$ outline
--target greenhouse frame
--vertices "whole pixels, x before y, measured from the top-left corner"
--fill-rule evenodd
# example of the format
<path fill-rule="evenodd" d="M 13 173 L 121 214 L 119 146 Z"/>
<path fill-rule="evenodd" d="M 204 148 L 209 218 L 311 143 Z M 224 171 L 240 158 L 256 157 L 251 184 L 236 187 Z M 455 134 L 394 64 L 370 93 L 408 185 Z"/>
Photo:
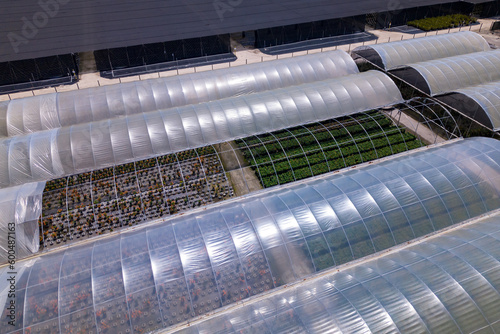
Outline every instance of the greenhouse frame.
<path fill-rule="evenodd" d="M 500 289 L 499 285 L 500 269 L 500 215 L 496 215 L 425 240 L 405 249 L 395 251 L 379 258 L 362 262 L 336 272 L 284 289 L 279 292 L 209 317 L 175 332 L 184 334 L 221 333 L 376 333 L 386 332 L 407 333 L 494 333 L 500 331 Z"/>
<path fill-rule="evenodd" d="M 62 127 L 167 109 L 281 88 L 324 80 L 357 73 L 358 69 L 352 58 L 344 51 L 338 50 L 263 62 L 211 71 L 201 72 L 177 76 L 132 82 L 65 92 L 47 94 L 0 103 L 0 136 L 13 136 Z"/>
<path fill-rule="evenodd" d="M 466 31 L 456 33 L 417 38 L 365 46 L 359 46 L 352 51 L 385 70 L 390 70 L 410 64 L 461 55 L 490 50 L 489 43 L 480 35 L 473 32 Z"/>
<path fill-rule="evenodd" d="M 118 164 L 216 143 L 320 120 L 329 119 L 402 102 L 401 92 L 386 74 L 376 71 L 362 73 L 258 93 L 187 106 L 88 123 L 33 133 L 26 135 L 0 139 L 0 188 L 31 182 L 42 181 Z"/>
<path fill-rule="evenodd" d="M 339 173 L 332 174 L 223 203 L 205 210 L 177 217 L 165 223 L 151 226 L 42 255 L 17 263 L 18 276 L 16 289 L 17 321 L 15 328 L 0 327 L 0 332 L 16 332 L 20 330 L 44 333 L 68 332 L 73 329 L 108 333 L 149 331 L 174 325 L 272 289 L 309 277 L 316 272 L 376 253 L 443 229 L 500 208 L 500 146 L 495 139 L 472 138 L 452 142 Z M 7 295 L 8 266 L 1 269 L 0 300 L 10 304 Z M 450 309 L 451 318 L 459 315 Z M 421 299 L 427 308 L 428 299 Z M 494 306 L 489 312 L 499 311 Z M 4 307 L 4 318 L 9 314 Z M 466 308 L 469 314 L 475 309 Z M 352 303 L 362 303 L 362 298 Z M 486 245 L 495 246 L 489 241 Z"/>

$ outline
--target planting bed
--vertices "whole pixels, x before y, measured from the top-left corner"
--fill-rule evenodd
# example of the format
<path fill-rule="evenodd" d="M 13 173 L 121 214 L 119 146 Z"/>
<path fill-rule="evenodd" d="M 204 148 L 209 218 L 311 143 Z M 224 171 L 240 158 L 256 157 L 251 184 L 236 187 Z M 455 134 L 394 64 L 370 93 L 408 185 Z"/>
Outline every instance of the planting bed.
<path fill-rule="evenodd" d="M 215 149 L 211 145 L 201 148 L 130 163 L 49 181 L 44 189 L 42 216 L 40 220 L 40 242 L 43 247 L 57 246 L 71 241 L 109 232 L 123 227 L 136 225 L 143 222 L 222 200 L 234 196 L 233 190 L 227 179 L 226 175 Z"/>
<path fill-rule="evenodd" d="M 257 174 L 262 184 L 265 188 L 287 183 L 362 163 L 423 146 L 417 138 L 403 129 L 394 125 L 391 121 L 379 112 L 374 111 L 336 119 L 314 123 L 261 135 L 249 137 L 236 141 L 245 157 Z"/>

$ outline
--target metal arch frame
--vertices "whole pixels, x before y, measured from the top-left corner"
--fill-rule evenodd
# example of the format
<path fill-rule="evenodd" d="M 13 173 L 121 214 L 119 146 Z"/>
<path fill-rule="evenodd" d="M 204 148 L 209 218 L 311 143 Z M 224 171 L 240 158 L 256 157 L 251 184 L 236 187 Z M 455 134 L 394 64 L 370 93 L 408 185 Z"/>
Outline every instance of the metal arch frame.
<path fill-rule="evenodd" d="M 374 122 L 375 122 L 380 129 L 387 141 L 389 147 L 391 151 L 391 155 L 395 153 L 394 152 L 388 136 L 387 137 L 387 132 L 383 129 L 379 122 L 372 116 L 368 113 L 366 112 L 361 113 L 366 116 L 372 120 Z M 378 152 L 377 154 L 377 159 L 378 157 Z M 383 116 L 381 117 L 385 117 L 387 116 Z M 373 136 L 369 137 L 372 138 Z M 375 150 L 377 150 L 376 148 Z"/>
<path fill-rule="evenodd" d="M 352 142 L 355 146 L 357 150 L 361 160 L 363 163 L 363 157 L 362 159 L 361 153 L 358 147 L 354 138 L 349 130 L 344 126 L 343 122 L 341 122 L 336 118 L 331 120 L 334 121 L 338 124 L 341 125 L 342 129 L 344 129 L 347 133 L 351 139 Z M 350 141 L 340 142 L 341 145 L 349 142 Z M 340 151 L 343 149 L 339 146 L 338 146 Z M 347 165 L 344 159 L 344 163 L 346 167 Z M 333 135 L 332 136 L 333 138 Z M 342 155 L 343 157 L 343 154 Z"/>
<path fill-rule="evenodd" d="M 211 144 L 206 146 L 211 146 L 215 153 L 212 155 L 215 155 L 217 158 L 219 163 L 222 168 L 225 180 L 225 182 L 229 187 L 229 181 L 227 177 L 227 173 L 228 173 L 225 169 L 221 159 L 219 153 L 215 147 L 213 146 L 217 144 Z M 244 176 L 243 178 L 247 189 L 249 189 L 246 178 Z M 242 170 L 242 167 L 239 161 L 239 159 L 235 159 L 238 161 L 238 165 Z M 234 150 L 231 145 L 232 150 L 231 150 L 234 154 Z M 207 180 L 207 186 L 208 184 L 208 178 Z M 197 147 L 195 150 L 197 151 Z M 230 151 L 226 151 L 224 152 L 228 152 Z"/>
<path fill-rule="evenodd" d="M 449 140 L 452 139 L 462 137 L 460 130 L 453 116 L 451 115 L 449 110 L 441 103 L 439 101 L 427 98 L 414 98 L 404 103 L 408 106 L 408 107 L 422 115 L 423 118 L 426 119 L 426 123 L 430 122 L 439 126 L 442 130 L 446 132 Z M 423 108 L 425 108 L 432 112 L 441 125 L 440 127 L 434 119 L 430 119 L 430 120 L 417 110 L 416 111 L 414 106 L 410 105 L 410 103 L 416 103 Z M 451 133 L 447 130 L 445 125 L 443 123 L 443 119 L 449 120 L 450 118 L 454 124 L 454 129 Z M 447 116 L 443 117 L 438 116 L 430 106 L 437 106 L 442 109 Z M 454 133 L 458 130 L 458 135 Z"/>
<path fill-rule="evenodd" d="M 253 137 L 257 138 L 260 143 L 260 145 L 264 146 L 265 149 L 268 156 L 270 160 L 269 162 L 273 168 L 277 181 L 278 185 L 280 185 L 279 178 L 275 167 L 274 162 L 271 156 L 271 155 L 265 146 L 264 142 L 263 142 L 259 136 L 260 135 L 254 135 Z M 252 157 L 256 163 L 256 167 L 259 169 L 259 173 L 260 175 L 260 170 L 259 165 L 266 164 L 264 163 L 257 164 L 257 162 L 252 153 Z M 264 185 L 262 177 L 261 180 Z M 242 140 L 244 141 L 245 140 L 241 139 Z"/>
<path fill-rule="evenodd" d="M 250 148 L 244 139 L 245 138 L 242 138 L 238 140 L 241 140 L 245 145 L 245 147 L 248 151 L 252 157 L 252 158 L 255 163 L 255 168 L 259 169 L 258 168 L 258 164 L 257 161 Z M 264 184 L 263 181 L 262 177 L 259 171 L 259 178 L 261 182 L 261 184 Z M 276 172 L 275 170 L 275 175 L 277 179 L 277 176 Z M 248 136 L 251 137 L 256 137 L 254 136 Z M 278 183 L 279 185 L 279 181 L 278 179 Z M 274 166 L 273 169 L 274 171 Z M 247 136 L 246 138 L 248 138 Z M 266 151 L 267 153 L 267 150 Z"/>
<path fill-rule="evenodd" d="M 211 192 L 209 188 L 209 184 L 207 176 L 207 172 L 206 172 L 200 157 L 198 153 L 197 149 L 192 149 L 196 154 L 196 156 L 200 164 L 200 166 L 203 172 L 206 185 L 209 195 L 210 198 L 213 202 L 213 196 L 212 198 Z M 187 187 L 186 190 L 186 194 L 188 197 L 187 192 Z M 191 197 L 189 200 L 190 200 L 191 203 Z M 211 145 L 210 147 L 212 147 Z M 225 174 L 225 171 L 224 172 Z"/>
<path fill-rule="evenodd" d="M 372 145 L 373 148 L 377 158 L 378 160 L 378 154 L 374 144 L 373 143 L 373 142 L 370 135 L 369 135 L 364 126 L 362 126 L 360 122 L 354 117 L 351 116 L 353 115 L 348 115 L 346 116 L 354 121 L 362 128 L 366 135 L 368 139 Z M 361 153 L 361 158 L 364 163 L 364 160 Z M 357 147 L 357 143 L 355 141 L 355 143 Z M 359 150 L 359 147 L 358 148 Z"/>
<path fill-rule="evenodd" d="M 227 153 L 232 152 L 233 155 L 238 163 L 239 168 L 237 169 L 241 170 L 241 174 L 244 181 L 244 183 L 248 191 L 250 192 L 250 188 L 249 186 L 243 170 L 245 167 L 242 166 L 238 157 L 235 151 L 237 150 L 241 152 L 241 149 L 236 149 L 230 145 L 229 145 L 232 149 L 219 152 L 215 147 L 215 145 L 220 145 L 221 143 L 217 144 L 212 144 L 208 145 L 213 148 L 216 153 L 218 159 L 224 171 L 225 176 L 226 180 L 226 184 L 230 185 L 229 184 L 229 180 L 227 176 L 227 174 L 232 171 L 226 171 L 224 167 L 219 153 Z"/>
<path fill-rule="evenodd" d="M 170 212 L 170 208 L 167 204 L 167 197 L 165 184 L 163 179 L 163 175 L 161 171 L 160 164 L 158 160 L 158 157 L 155 157 L 156 165 L 156 166 L 162 187 L 162 195 L 165 202 L 165 206 L 167 209 L 169 215 L 171 214 Z M 149 239 L 148 241 L 148 248 L 149 246 Z"/>
<path fill-rule="evenodd" d="M 307 131 L 314 139 L 318 145 L 319 149 L 323 155 L 326 164 L 330 173 L 331 169 L 328 163 L 328 161 L 325 154 L 323 149 L 320 143 L 312 131 L 308 129 L 305 125 L 304 125 L 299 126 L 301 127 Z M 314 124 L 319 124 L 319 122 L 314 122 L 316 123 L 311 123 Z M 318 132 L 320 131 L 315 131 L 315 133 Z M 313 176 L 315 175 L 313 174 L 312 174 Z"/>
<path fill-rule="evenodd" d="M 268 135 L 270 135 L 274 138 L 274 142 L 278 144 L 283 152 L 288 163 L 294 179 L 295 182 L 297 180 L 296 176 L 291 164 L 288 154 L 281 144 L 280 140 L 271 132 L 268 133 Z M 281 184 L 275 167 L 275 161 L 272 157 L 267 148 L 266 144 L 260 139 L 259 135 L 254 136 L 257 137 L 268 154 L 271 160 L 276 176 L 278 180 L 277 181 L 278 185 L 280 185 Z M 282 139 L 288 139 L 292 137 L 285 137 L 283 138 L 279 138 Z M 285 128 L 284 132 L 285 131 L 289 132 Z M 301 144 L 297 141 L 299 145 Z"/>
<path fill-rule="evenodd" d="M 317 122 L 324 130 L 333 140 L 335 144 L 335 145 L 341 156 L 344 164 L 344 167 L 347 167 L 347 165 L 345 161 L 345 158 L 343 154 L 337 141 L 333 135 L 331 133 L 327 127 L 321 122 Z M 329 165 L 328 163 L 328 167 L 331 172 L 331 169 Z M 329 146 L 326 147 L 333 147 L 333 145 Z M 320 146 L 323 151 L 321 144 L 320 145 Z M 318 132 L 320 132 L 319 130 Z"/>
<path fill-rule="evenodd" d="M 305 159 L 306 159 L 309 169 L 311 173 L 311 177 L 314 176 L 314 173 L 312 169 L 311 165 L 304 149 L 301 143 L 293 133 L 287 128 L 288 129 L 284 129 L 284 131 L 288 132 L 294 140 L 296 140 L 299 145 L 300 149 L 301 149 Z M 297 178 L 295 176 L 295 172 L 292 167 L 291 169 L 295 179 L 296 182 L 297 180 Z M 285 153 L 287 156 L 289 155 L 285 152 Z M 291 167 L 291 162 L 290 165 Z"/>

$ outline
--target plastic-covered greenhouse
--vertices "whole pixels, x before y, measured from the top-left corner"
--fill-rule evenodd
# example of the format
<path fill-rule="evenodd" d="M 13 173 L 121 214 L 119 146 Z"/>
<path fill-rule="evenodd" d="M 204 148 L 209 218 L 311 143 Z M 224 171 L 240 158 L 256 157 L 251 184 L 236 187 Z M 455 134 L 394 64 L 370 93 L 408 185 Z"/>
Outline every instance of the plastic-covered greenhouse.
<path fill-rule="evenodd" d="M 393 70 L 392 73 L 400 77 L 407 82 L 426 92 L 431 95 L 436 95 L 454 91 L 458 89 L 500 80 L 500 49 L 493 51 L 486 51 L 417 63 L 408 64 L 406 68 Z"/>
<path fill-rule="evenodd" d="M 379 71 L 370 71 L 362 73 L 263 92 L 204 103 L 139 114 L 38 132 L 22 136 L 11 137 L 0 140 L 0 187 L 7 187 L 28 182 L 41 181 L 140 159 L 234 139 L 320 120 L 328 119 L 402 102 L 401 93 L 389 77 Z"/>
<path fill-rule="evenodd" d="M 357 47 L 354 52 L 382 68 L 388 70 L 414 63 L 477 52 L 491 50 L 485 39 L 480 35 L 476 33 L 467 31 L 450 34 L 446 34 L 399 41 L 366 46 Z"/>
<path fill-rule="evenodd" d="M 5 263 L 9 260 L 24 258 L 39 250 L 39 236 L 38 219 L 42 212 L 42 193 L 46 182 L 41 183 L 31 183 L 5 189 L 0 189 L 0 263 Z M 15 243 L 9 243 L 9 240 L 15 240 Z"/>
<path fill-rule="evenodd" d="M 386 161 L 319 178 L 242 198 L 187 215 L 177 217 L 165 223 L 36 257 L 16 263 L 16 326 L 0 328 L 0 332 L 15 332 L 22 329 L 34 333 L 80 332 L 123 333 L 138 333 L 171 326 L 263 292 L 307 277 L 316 272 L 366 256 L 500 208 L 500 146 L 497 140 L 483 138 L 462 140 L 396 157 Z M 415 262 L 411 272 L 420 275 L 420 281 L 410 274 L 397 283 L 415 291 L 422 291 L 422 282 L 434 276 L 438 285 L 431 287 L 443 298 L 457 285 L 439 287 L 449 282 L 435 267 L 410 256 Z M 448 309 L 451 319 L 463 314 L 463 318 L 454 320 L 459 328 L 470 328 L 458 321 L 468 321 L 475 310 L 466 298 L 460 306 Z M 422 293 L 412 298 L 420 301 L 413 307 L 431 317 L 442 308 L 429 308 L 431 295 Z M 8 316 L 8 268 L 1 269 L 0 298 L 5 304 L 3 317 Z M 461 289 L 447 296 L 466 296 Z M 478 254 L 465 247 L 465 257 Z M 491 262 L 486 262 L 482 270 L 492 270 Z M 499 309 L 494 305 L 484 312 L 494 312 Z M 351 305 L 365 301 L 360 295 Z M 491 240 L 487 240 L 486 247 L 493 252 Z M 287 325 L 284 317 L 279 323 Z M 341 306 L 331 305 L 331 310 Z M 370 323 L 370 329 L 378 328 Z"/>
<path fill-rule="evenodd" d="M 500 131 L 500 81 L 496 81 L 496 82 L 464 88 L 458 89 L 454 92 L 443 96 L 439 96 L 438 99 L 459 110 L 465 113 L 489 128 L 495 131 Z"/>
<path fill-rule="evenodd" d="M 67 92 L 55 93 L 14 100 L 0 104 L 0 136 L 12 136 L 89 122 L 154 111 L 226 98 L 323 80 L 335 77 L 358 73 L 358 68 L 350 56 L 345 51 L 326 52 L 217 70 L 170 77 L 133 82 Z"/>
<path fill-rule="evenodd" d="M 412 246 L 325 276 L 319 277 L 227 311 L 176 332 L 185 334 L 218 333 L 421 333 L 498 333 L 500 329 L 500 216 L 497 215 L 423 241 Z"/>

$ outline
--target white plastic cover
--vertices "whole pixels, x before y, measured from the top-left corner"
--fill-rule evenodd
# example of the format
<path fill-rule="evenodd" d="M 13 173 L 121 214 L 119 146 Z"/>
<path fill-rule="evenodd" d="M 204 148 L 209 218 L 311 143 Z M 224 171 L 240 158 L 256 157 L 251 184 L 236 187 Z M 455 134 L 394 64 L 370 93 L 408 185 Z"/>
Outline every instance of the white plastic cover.
<path fill-rule="evenodd" d="M 370 71 L 348 76 L 215 101 L 101 121 L 86 123 L 14 137 L 0 139 L 0 187 L 50 179 L 131 161 L 226 141 L 307 123 L 343 116 L 402 102 L 401 93 L 392 80 L 386 75 L 378 71 Z"/>
<path fill-rule="evenodd" d="M 500 316 L 500 289 L 497 282 L 500 274 L 500 216 L 493 217 L 422 242 L 410 247 L 310 281 L 299 286 L 291 287 L 275 294 L 226 311 L 221 314 L 175 332 L 185 334 L 220 333 L 267 333 L 271 334 L 304 333 L 497 333 Z"/>
<path fill-rule="evenodd" d="M 375 51 L 382 63 L 385 70 L 390 70 L 395 68 L 413 63 L 466 54 L 470 53 L 490 50 L 488 43 L 483 37 L 476 33 L 467 31 L 468 32 L 462 32 L 410 39 L 401 41 L 358 47 L 353 51 L 362 55 L 367 51 Z"/>
<path fill-rule="evenodd" d="M 0 189 L 0 263 L 4 263 L 10 260 L 14 260 L 24 258 L 38 251 L 39 247 L 39 237 L 38 220 L 42 211 L 42 194 L 45 187 L 45 182 L 39 182 L 37 183 L 31 183 L 4 189 Z"/>
<path fill-rule="evenodd" d="M 100 239 L 17 263 L 16 289 L 17 323 L 14 327 L 0 326 L 0 330 L 53 333 L 81 332 L 124 333 L 146 332 L 171 326 L 237 302 L 287 284 L 297 282 L 315 273 L 373 254 L 500 208 L 500 141 L 486 138 L 472 138 L 458 141 L 336 174 L 331 174 L 218 204 L 199 212 L 178 216 L 164 223 Z M 499 232 L 484 240 L 469 239 L 471 244 L 450 251 L 472 262 L 479 256 L 481 275 L 437 247 L 418 253 L 404 251 L 377 266 L 359 267 L 331 282 L 340 291 L 336 298 L 324 306 L 348 332 L 357 333 L 364 328 L 376 333 L 385 332 L 406 321 L 420 328 L 418 312 L 434 333 L 459 332 L 453 325 L 453 318 L 464 333 L 485 324 L 463 289 L 478 296 L 490 321 L 499 319 L 500 297 L 484 279 L 488 278 L 497 288 L 500 271 Z M 399 289 L 376 285 L 370 290 L 380 298 L 380 303 L 361 286 L 375 284 L 379 270 Z M 321 326 L 321 304 L 312 309 L 302 308 L 309 324 Z M 275 326 L 296 326 L 294 318 L 278 311 Z M 9 283 L 0 276 L 0 302 L 6 299 Z M 446 274 L 438 270 L 436 263 L 446 267 L 452 277 L 460 277 L 462 289 Z M 386 314 L 398 311 L 404 312 L 395 326 Z M 275 304 L 265 301 L 260 311 L 274 314 Z M 393 300 L 397 304 L 385 313 L 381 305 Z M 7 309 L 2 305 L 3 315 L 0 321 L 6 321 Z M 298 300 L 288 298 L 285 309 Z M 486 255 L 474 248 L 478 241 Z M 448 302 L 456 297 L 458 301 L 455 307 Z M 478 233 L 463 233 L 467 239 Z M 325 333 L 329 331 L 319 329 L 313 332 Z M 252 329 L 250 333 L 266 333 Z M 217 332 L 211 328 L 206 332 Z"/>
<path fill-rule="evenodd" d="M 358 69 L 352 58 L 345 52 L 339 50 L 264 62 L 230 68 L 171 77 L 146 80 L 67 92 L 55 93 L 13 100 L 5 107 L 0 104 L 0 136 L 12 136 L 72 125 L 176 107 L 280 88 L 352 74 L 359 73 Z"/>
<path fill-rule="evenodd" d="M 500 50 L 494 50 L 463 55 L 446 58 L 411 64 L 407 66 L 417 70 L 426 82 L 430 90 L 430 95 L 435 95 L 453 91 L 458 89 L 500 80 Z"/>

